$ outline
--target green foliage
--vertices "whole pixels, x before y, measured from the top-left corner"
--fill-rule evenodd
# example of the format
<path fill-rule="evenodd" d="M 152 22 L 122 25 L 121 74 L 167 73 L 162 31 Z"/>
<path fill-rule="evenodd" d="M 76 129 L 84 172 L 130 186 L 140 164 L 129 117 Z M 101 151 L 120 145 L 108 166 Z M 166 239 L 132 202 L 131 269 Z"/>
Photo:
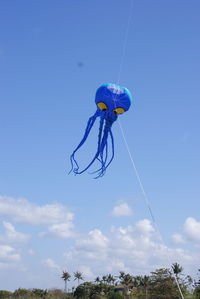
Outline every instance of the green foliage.
<path fill-rule="evenodd" d="M 118 292 L 110 291 L 107 296 L 107 299 L 123 299 L 124 297 L 124 295 L 120 292 Z"/>
<path fill-rule="evenodd" d="M 48 291 L 48 297 L 51 297 L 52 299 L 54 298 L 65 299 L 66 297 L 65 291 L 64 293 L 63 290 L 57 289 L 52 289 Z"/>
<path fill-rule="evenodd" d="M 25 299 L 30 297 L 31 295 L 31 290 L 26 289 L 22 288 L 18 288 L 20 289 L 15 290 L 13 294 L 14 298 L 18 298 L 22 299 L 21 298 Z"/>
<path fill-rule="evenodd" d="M 93 288 L 93 284 L 89 282 L 86 282 L 82 284 L 77 287 L 74 293 L 74 296 L 77 298 L 87 298 L 92 294 Z"/>
<path fill-rule="evenodd" d="M 197 299 L 200 299 L 200 286 L 197 286 L 194 291 L 194 295 L 195 297 L 193 298 Z"/>
<path fill-rule="evenodd" d="M 121 271 L 120 273 L 119 280 L 120 278 L 120 283 L 127 286 L 134 283 L 134 281 L 133 277 L 129 274 L 125 274 L 125 273 Z"/>
<path fill-rule="evenodd" d="M 45 298 L 47 295 L 47 290 L 39 289 L 36 288 L 32 290 L 32 294 L 36 296 L 41 298 Z"/>
<path fill-rule="evenodd" d="M 10 298 L 10 297 L 12 294 L 13 293 L 5 290 L 0 290 L 0 299 L 3 299 Z"/>
<path fill-rule="evenodd" d="M 114 290 L 114 286 L 109 285 L 105 283 L 102 283 L 96 284 L 89 282 L 84 282 L 83 284 L 79 285 L 76 289 L 74 293 L 74 296 L 77 298 L 94 298 L 96 297 L 101 298 L 101 296 L 106 295 L 113 291 Z"/>
<path fill-rule="evenodd" d="M 150 278 L 150 283 L 148 289 L 148 293 L 150 297 L 150 298 L 159 299 L 178 299 L 180 296 L 175 280 L 172 275 L 169 269 L 164 268 L 160 269 L 159 269 L 154 272 L 152 272 L 152 274 Z"/>

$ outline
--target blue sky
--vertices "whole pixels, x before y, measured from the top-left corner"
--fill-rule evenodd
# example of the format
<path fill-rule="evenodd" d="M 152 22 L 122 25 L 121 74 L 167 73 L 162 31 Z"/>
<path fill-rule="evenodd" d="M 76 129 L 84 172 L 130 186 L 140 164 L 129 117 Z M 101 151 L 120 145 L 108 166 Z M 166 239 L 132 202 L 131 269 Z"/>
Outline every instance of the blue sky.
<path fill-rule="evenodd" d="M 169 266 L 166 251 L 170 254 L 171 260 L 182 264 L 186 273 L 195 274 L 199 263 L 200 230 L 199 177 L 200 161 L 199 120 L 200 38 L 199 0 L 133 1 L 133 10 L 119 84 L 128 87 L 134 97 L 131 109 L 119 118 L 158 225 L 168 249 L 160 244 L 155 231 L 117 123 L 112 126 L 115 140 L 115 158 L 103 178 L 95 180 L 87 173 L 80 176 L 68 175 L 70 169 L 69 156 L 82 137 L 88 119 L 95 111 L 94 95 L 98 86 L 104 83 L 117 81 L 131 1 L 101 0 L 17 1 L 9 0 L 0 2 L 0 105 L 1 109 L 0 126 L 0 273 L 1 289 L 15 289 L 19 287 L 39 288 L 64 287 L 59 274 L 66 268 L 72 275 L 75 270 L 82 271 L 86 279 L 91 280 L 96 276 L 108 273 L 116 274 L 121 270 L 136 274 L 148 273 L 158 267 Z M 91 158 L 97 145 L 98 121 L 86 145 L 80 152 L 79 159 L 83 167 Z"/>

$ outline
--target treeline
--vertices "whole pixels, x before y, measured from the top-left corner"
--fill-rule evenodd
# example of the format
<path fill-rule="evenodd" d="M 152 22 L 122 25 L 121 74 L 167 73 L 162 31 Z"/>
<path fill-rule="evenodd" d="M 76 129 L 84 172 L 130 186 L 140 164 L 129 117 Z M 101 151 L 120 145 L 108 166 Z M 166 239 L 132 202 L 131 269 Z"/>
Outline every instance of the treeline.
<path fill-rule="evenodd" d="M 171 269 L 164 268 L 158 269 L 148 275 L 138 275 L 134 276 L 121 271 L 117 277 L 110 274 L 98 277 L 92 282 L 88 282 L 84 280 L 84 274 L 78 271 L 71 275 L 68 271 L 63 271 L 61 278 L 64 282 L 64 290 L 56 289 L 45 290 L 39 289 L 19 289 L 12 292 L 4 290 L 0 290 L 0 298 L 4 299 L 9 299 L 13 298 L 18 299 L 68 299 L 72 298 L 93 299 L 162 299 L 177 299 L 181 298 L 190 299 L 200 299 L 200 268 L 195 279 L 190 276 L 182 274 L 183 268 L 178 263 L 174 263 Z M 77 286 L 69 290 L 67 286 L 70 280 L 77 280 Z"/>

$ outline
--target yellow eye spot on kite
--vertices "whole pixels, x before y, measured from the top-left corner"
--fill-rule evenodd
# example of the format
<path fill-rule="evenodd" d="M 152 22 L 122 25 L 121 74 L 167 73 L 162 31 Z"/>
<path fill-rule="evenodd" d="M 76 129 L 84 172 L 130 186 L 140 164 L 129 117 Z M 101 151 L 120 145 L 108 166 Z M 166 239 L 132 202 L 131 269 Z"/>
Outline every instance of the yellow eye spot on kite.
<path fill-rule="evenodd" d="M 97 105 L 99 109 L 104 111 L 108 110 L 108 109 L 107 105 L 103 102 L 98 102 Z"/>
<path fill-rule="evenodd" d="M 117 108 L 112 111 L 117 114 L 121 114 L 125 112 L 126 110 L 123 108 Z"/>

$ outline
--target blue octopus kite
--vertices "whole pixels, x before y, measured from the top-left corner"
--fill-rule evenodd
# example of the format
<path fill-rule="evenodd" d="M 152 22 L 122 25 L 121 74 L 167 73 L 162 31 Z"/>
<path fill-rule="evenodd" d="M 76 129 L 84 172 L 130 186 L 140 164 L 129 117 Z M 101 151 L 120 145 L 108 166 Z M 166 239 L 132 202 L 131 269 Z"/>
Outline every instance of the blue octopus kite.
<path fill-rule="evenodd" d="M 131 94 L 127 88 L 119 86 L 115 84 L 108 83 L 100 86 L 96 92 L 95 102 L 97 106 L 97 109 L 94 115 L 89 118 L 85 132 L 84 136 L 79 144 L 73 152 L 70 158 L 71 162 L 72 168 L 70 172 L 72 171 L 76 174 L 81 174 L 87 170 L 97 159 L 100 163 L 101 167 L 93 173 L 97 173 L 96 178 L 101 177 L 104 175 L 107 168 L 111 163 L 114 157 L 114 140 L 113 135 L 111 129 L 112 125 L 117 119 L 119 114 L 121 114 L 129 110 L 132 100 Z M 94 124 L 97 117 L 100 117 L 100 124 L 99 129 L 97 150 L 94 157 L 87 167 L 80 171 L 78 164 L 75 158 L 75 154 L 78 150 L 85 142 Z M 111 157 L 108 162 L 108 135 L 111 139 L 112 151 Z"/>

